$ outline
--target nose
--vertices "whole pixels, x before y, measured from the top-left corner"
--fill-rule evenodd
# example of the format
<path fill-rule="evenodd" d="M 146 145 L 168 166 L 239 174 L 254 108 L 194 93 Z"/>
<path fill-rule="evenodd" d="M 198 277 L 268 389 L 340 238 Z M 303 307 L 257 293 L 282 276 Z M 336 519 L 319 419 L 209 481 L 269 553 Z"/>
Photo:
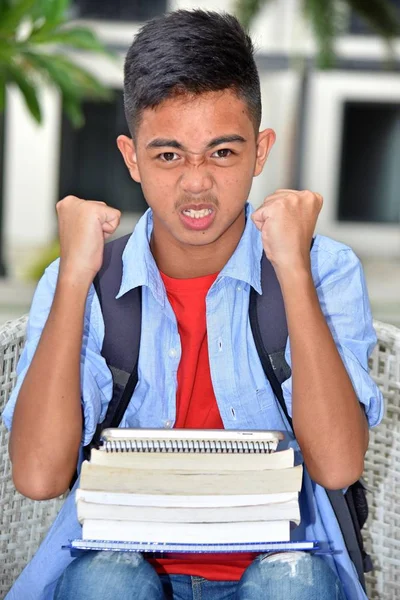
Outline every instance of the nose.
<path fill-rule="evenodd" d="M 181 187 L 184 192 L 192 194 L 201 194 L 210 191 L 213 186 L 213 180 L 205 165 L 188 165 L 186 168 L 184 173 L 181 178 Z"/>

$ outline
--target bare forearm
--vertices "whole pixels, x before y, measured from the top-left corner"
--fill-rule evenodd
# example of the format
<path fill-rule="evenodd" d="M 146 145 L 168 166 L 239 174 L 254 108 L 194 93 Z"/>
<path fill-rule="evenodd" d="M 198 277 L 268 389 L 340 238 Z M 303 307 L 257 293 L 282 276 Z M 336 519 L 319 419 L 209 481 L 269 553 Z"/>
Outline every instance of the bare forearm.
<path fill-rule="evenodd" d="M 86 300 L 91 283 L 101 267 L 105 240 L 114 233 L 120 222 L 121 213 L 103 203 L 80 199 L 74 196 L 67 196 L 57 204 L 60 245 L 60 271 L 51 310 L 32 361 L 18 396 L 14 414 L 10 445 L 10 453 L 13 464 L 13 476 L 16 487 L 25 495 L 39 499 L 56 496 L 67 489 L 76 467 L 82 432 L 82 417 L 80 397 L 80 361 Z"/>
<path fill-rule="evenodd" d="M 338 488 L 345 487 L 358 478 L 363 470 L 363 461 L 368 442 L 368 429 L 365 417 L 321 309 L 310 271 L 306 269 L 290 271 L 280 275 L 280 281 L 285 303 L 291 347 L 293 386 L 293 425 L 309 471 L 314 480 L 329 488 Z"/>
<path fill-rule="evenodd" d="M 79 284 L 72 278 L 60 275 L 52 307 L 36 351 L 20 391 L 16 405 L 10 441 L 10 452 L 13 464 L 13 474 L 15 485 L 23 494 L 40 499 L 60 494 L 67 488 L 76 466 L 82 431 L 82 418 L 80 396 L 80 356 L 82 341 L 85 304 L 89 285 Z"/>

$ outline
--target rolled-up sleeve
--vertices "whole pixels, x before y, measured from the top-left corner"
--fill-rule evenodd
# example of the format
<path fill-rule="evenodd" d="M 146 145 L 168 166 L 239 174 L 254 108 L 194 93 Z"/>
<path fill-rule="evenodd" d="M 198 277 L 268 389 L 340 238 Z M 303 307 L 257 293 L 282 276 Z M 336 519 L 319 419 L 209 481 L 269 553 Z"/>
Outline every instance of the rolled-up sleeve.
<path fill-rule="evenodd" d="M 92 285 L 86 302 L 81 357 L 81 397 L 84 419 L 84 428 L 81 441 L 84 445 L 90 442 L 95 431 L 97 423 L 104 417 L 108 403 L 112 394 L 112 376 L 101 354 L 101 348 L 104 336 L 104 326 L 98 300 Z M 11 430 L 13 415 L 19 392 L 36 350 L 42 332 L 50 312 L 57 282 L 59 262 L 58 259 L 47 268 L 36 289 L 29 314 L 26 343 L 17 367 L 17 382 L 2 415 L 5 426 Z"/>
<path fill-rule="evenodd" d="M 373 326 L 371 312 L 363 270 L 360 261 L 350 248 L 321 236 L 317 236 L 311 255 L 313 277 L 322 310 L 359 400 L 365 406 L 365 411 L 370 427 L 377 425 L 383 417 L 384 404 L 382 394 L 368 373 L 368 359 L 377 341 Z M 292 377 L 282 385 L 285 399 L 290 416 L 292 413 Z M 288 340 L 286 351 L 286 360 L 291 365 L 290 344 Z"/>

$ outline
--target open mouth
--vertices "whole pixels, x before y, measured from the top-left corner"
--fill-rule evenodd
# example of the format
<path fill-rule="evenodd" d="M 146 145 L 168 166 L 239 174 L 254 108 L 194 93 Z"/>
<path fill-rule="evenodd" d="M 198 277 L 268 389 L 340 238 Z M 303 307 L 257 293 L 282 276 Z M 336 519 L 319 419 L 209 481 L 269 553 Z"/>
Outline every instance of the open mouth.
<path fill-rule="evenodd" d="M 215 217 L 216 213 L 215 209 L 212 207 L 206 207 L 202 206 L 198 207 L 191 206 L 183 209 L 179 214 L 182 222 L 185 228 L 193 230 L 203 230 L 208 229 L 211 225 Z"/>
<path fill-rule="evenodd" d="M 185 216 L 196 219 L 200 219 L 212 214 L 213 211 L 208 208 L 206 209 L 197 210 L 193 209 L 186 209 L 182 211 Z"/>

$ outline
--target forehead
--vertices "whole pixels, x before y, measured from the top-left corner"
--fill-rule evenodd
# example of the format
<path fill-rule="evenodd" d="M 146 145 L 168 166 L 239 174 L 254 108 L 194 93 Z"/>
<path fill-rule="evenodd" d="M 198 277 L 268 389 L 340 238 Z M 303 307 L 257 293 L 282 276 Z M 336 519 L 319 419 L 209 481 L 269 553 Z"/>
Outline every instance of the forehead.
<path fill-rule="evenodd" d="M 144 109 L 140 121 L 137 131 L 137 140 L 139 144 L 147 144 L 152 138 L 159 137 L 176 140 L 182 143 L 199 146 L 205 145 L 211 139 L 228 134 L 237 134 L 247 138 L 254 135 L 254 126 L 251 120 L 246 103 L 230 90 L 215 92 L 209 92 L 198 95 L 180 95 L 168 99 L 153 108 Z"/>

